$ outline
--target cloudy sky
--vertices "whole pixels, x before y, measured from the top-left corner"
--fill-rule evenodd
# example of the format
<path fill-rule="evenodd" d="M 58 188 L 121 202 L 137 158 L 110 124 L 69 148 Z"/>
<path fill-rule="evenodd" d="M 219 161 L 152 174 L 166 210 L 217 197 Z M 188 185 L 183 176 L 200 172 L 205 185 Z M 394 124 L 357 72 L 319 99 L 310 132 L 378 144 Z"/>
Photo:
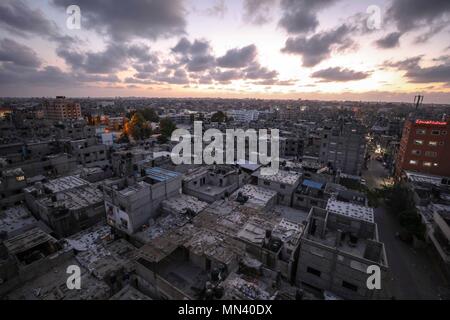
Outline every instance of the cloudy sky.
<path fill-rule="evenodd" d="M 0 96 L 118 96 L 283 98 L 411 101 L 416 93 L 424 93 L 426 102 L 450 103 L 450 1 L 446 0 L 221 0 L 55 0 L 43 1 L 1 0 L 0 5 Z M 65 10 L 74 3 L 81 9 L 81 29 L 69 29 L 66 22 L 69 16 Z"/>

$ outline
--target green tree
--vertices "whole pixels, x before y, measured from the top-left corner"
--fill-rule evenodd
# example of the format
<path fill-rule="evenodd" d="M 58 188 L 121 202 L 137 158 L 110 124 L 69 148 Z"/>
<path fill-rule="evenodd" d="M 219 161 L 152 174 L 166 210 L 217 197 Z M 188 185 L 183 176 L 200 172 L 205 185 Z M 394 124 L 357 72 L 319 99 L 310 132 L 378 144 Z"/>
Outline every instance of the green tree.
<path fill-rule="evenodd" d="M 129 123 L 129 128 L 131 136 L 136 140 L 139 140 L 148 138 L 152 133 L 151 129 L 147 124 L 143 116 L 139 112 L 135 112 L 137 113 L 134 113 Z"/>
<path fill-rule="evenodd" d="M 218 111 L 212 115 L 211 120 L 213 122 L 217 122 L 221 123 L 227 121 L 227 117 L 225 113 L 221 111 Z"/>
<path fill-rule="evenodd" d="M 152 122 L 157 122 L 159 121 L 159 117 L 155 111 L 153 110 L 155 109 L 147 108 L 140 111 L 145 120 Z"/>
<path fill-rule="evenodd" d="M 173 131 L 176 129 L 176 126 L 170 118 L 164 118 L 160 120 L 159 126 L 160 130 L 160 134 L 166 138 L 166 139 L 170 139 L 171 136 Z"/>

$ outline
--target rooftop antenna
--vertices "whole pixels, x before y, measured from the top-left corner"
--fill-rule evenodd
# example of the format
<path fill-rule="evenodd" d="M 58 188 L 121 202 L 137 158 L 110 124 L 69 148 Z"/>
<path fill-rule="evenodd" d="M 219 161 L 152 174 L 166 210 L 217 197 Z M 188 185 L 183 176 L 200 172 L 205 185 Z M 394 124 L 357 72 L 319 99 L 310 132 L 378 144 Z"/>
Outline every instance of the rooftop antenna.
<path fill-rule="evenodd" d="M 418 109 L 421 104 L 422 104 L 424 97 L 423 95 L 417 95 L 417 97 L 416 95 L 414 99 L 415 109 L 414 114 L 416 115 Z"/>

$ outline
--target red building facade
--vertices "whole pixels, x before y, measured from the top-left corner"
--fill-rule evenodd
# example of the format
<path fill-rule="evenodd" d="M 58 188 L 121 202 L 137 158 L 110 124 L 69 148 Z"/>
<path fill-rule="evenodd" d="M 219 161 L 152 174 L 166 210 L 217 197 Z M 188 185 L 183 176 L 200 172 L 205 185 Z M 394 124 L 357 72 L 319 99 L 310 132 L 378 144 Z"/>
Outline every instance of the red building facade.
<path fill-rule="evenodd" d="M 399 178 L 404 170 L 442 176 L 450 176 L 450 125 L 448 121 L 440 121 L 422 120 L 419 119 L 415 120 L 407 120 L 404 125 L 400 147 L 396 162 L 396 177 Z"/>

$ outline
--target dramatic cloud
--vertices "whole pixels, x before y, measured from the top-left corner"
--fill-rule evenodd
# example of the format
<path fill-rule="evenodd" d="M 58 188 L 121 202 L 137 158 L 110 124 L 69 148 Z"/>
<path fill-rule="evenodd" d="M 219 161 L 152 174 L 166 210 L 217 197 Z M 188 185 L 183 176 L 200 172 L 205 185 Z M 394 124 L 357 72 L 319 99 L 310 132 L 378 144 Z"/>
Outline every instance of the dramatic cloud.
<path fill-rule="evenodd" d="M 381 38 L 375 42 L 378 48 L 387 49 L 391 48 L 398 47 L 400 43 L 399 42 L 400 36 L 401 38 L 401 33 L 399 32 L 393 32 L 389 34 L 382 38 Z"/>
<path fill-rule="evenodd" d="M 35 51 L 28 47 L 24 45 L 18 43 L 13 40 L 9 39 L 4 39 L 0 41 L 0 62 L 9 62 L 15 64 L 19 66 L 32 67 L 38 67 L 41 65 L 41 61 L 38 57 Z"/>
<path fill-rule="evenodd" d="M 285 46 L 282 50 L 282 52 L 301 55 L 303 60 L 303 66 L 308 67 L 312 67 L 318 64 L 322 61 L 330 57 L 332 52 L 343 50 L 351 46 L 353 42 L 350 37 L 351 32 L 354 30 L 351 26 L 343 25 L 338 28 L 333 30 L 325 31 L 316 34 L 308 38 L 304 36 L 291 37 L 286 40 Z"/>
<path fill-rule="evenodd" d="M 22 0 L 6 0 L 0 4 L 0 26 L 9 32 L 25 37 L 29 37 L 31 35 L 37 35 L 48 39 L 52 41 L 56 41 L 60 43 L 68 43 L 74 40 L 71 36 L 63 36 L 56 24 L 45 17 L 41 10 L 33 10 L 26 5 Z"/>
<path fill-rule="evenodd" d="M 405 72 L 404 76 L 411 82 L 416 83 L 450 83 L 450 60 L 447 55 L 435 60 L 438 64 L 428 67 L 421 67 L 420 64 L 423 56 L 419 56 L 395 62 L 386 62 L 383 64 L 387 67 L 394 68 Z"/>
<path fill-rule="evenodd" d="M 221 71 L 218 69 L 216 69 L 210 73 L 213 79 L 219 82 L 224 84 L 228 83 L 232 80 L 238 80 L 242 78 L 243 76 L 242 72 L 239 70 L 231 70 Z"/>
<path fill-rule="evenodd" d="M 183 37 L 171 51 L 181 56 L 180 64 L 186 64 L 188 70 L 194 72 L 207 70 L 215 65 L 215 59 L 211 52 L 212 50 L 209 43 L 205 40 L 195 40 L 192 44 L 188 39 Z"/>
<path fill-rule="evenodd" d="M 310 32 L 315 30 L 319 24 L 317 13 L 321 10 L 331 6 L 339 0 L 281 0 L 281 8 L 283 12 L 283 15 L 278 24 L 285 29 L 289 33 L 296 34 Z"/>
<path fill-rule="evenodd" d="M 240 68 L 245 67 L 255 60 L 257 53 L 257 48 L 254 44 L 238 49 L 232 49 L 227 51 L 225 55 L 217 59 L 217 63 L 220 67 L 229 68 Z"/>
<path fill-rule="evenodd" d="M 370 76 L 370 72 L 360 72 L 342 68 L 336 67 L 332 68 L 328 68 L 314 72 L 311 76 L 314 78 L 319 78 L 326 82 L 345 82 L 350 81 L 361 80 L 366 78 Z"/>
<path fill-rule="evenodd" d="M 275 82 L 275 78 L 278 76 L 278 72 L 274 70 L 270 70 L 266 67 L 262 67 L 260 64 L 255 62 L 256 63 L 253 63 L 245 69 L 244 70 L 246 79 L 267 79 L 274 80 Z"/>
<path fill-rule="evenodd" d="M 437 22 L 449 21 L 450 5 L 450 1 L 446 0 L 430 0 L 426 1 L 420 0 L 394 0 L 387 13 L 389 18 L 393 18 L 396 23 L 399 31 L 404 32 L 414 29 L 433 24 Z"/>
<path fill-rule="evenodd" d="M 243 5 L 244 11 L 244 17 L 243 15 L 244 22 L 257 25 L 261 25 L 269 22 L 272 18 L 269 12 L 270 12 L 272 8 L 275 4 L 277 0 L 245 0 Z"/>
<path fill-rule="evenodd" d="M 129 63 L 143 64 L 148 66 L 148 63 L 157 61 L 156 57 L 150 53 L 150 48 L 143 44 L 128 45 L 124 44 L 110 43 L 104 51 L 96 52 L 86 52 L 82 53 L 73 49 L 59 48 L 56 53 L 61 57 L 76 71 L 83 71 L 88 73 L 101 74 L 106 74 L 115 72 L 126 69 Z M 145 66 L 140 67 L 145 68 Z"/>
<path fill-rule="evenodd" d="M 396 24 L 398 30 L 401 34 L 421 28 L 428 28 L 429 30 L 417 38 L 415 42 L 424 42 L 441 30 L 449 25 L 450 19 L 450 1 L 446 0 L 431 0 L 427 1 L 419 0 L 394 0 L 387 12 L 387 17 Z"/>
<path fill-rule="evenodd" d="M 155 39 L 177 35 L 184 33 L 186 24 L 185 18 L 185 11 L 182 0 L 129 0 L 125 1 L 103 0 L 79 0 L 75 3 L 82 8 L 83 26 L 101 33 L 118 41 L 125 41 L 140 37 L 140 38 Z M 73 4 L 73 0 L 52 0 L 55 5 L 65 10 L 68 6 Z"/>
<path fill-rule="evenodd" d="M 55 24 L 47 19 L 40 10 L 31 10 L 26 4 L 19 0 L 7 0 L 7 1 L 0 3 L 0 25 L 11 32 L 24 34 L 29 33 L 41 35 L 55 35 Z"/>

